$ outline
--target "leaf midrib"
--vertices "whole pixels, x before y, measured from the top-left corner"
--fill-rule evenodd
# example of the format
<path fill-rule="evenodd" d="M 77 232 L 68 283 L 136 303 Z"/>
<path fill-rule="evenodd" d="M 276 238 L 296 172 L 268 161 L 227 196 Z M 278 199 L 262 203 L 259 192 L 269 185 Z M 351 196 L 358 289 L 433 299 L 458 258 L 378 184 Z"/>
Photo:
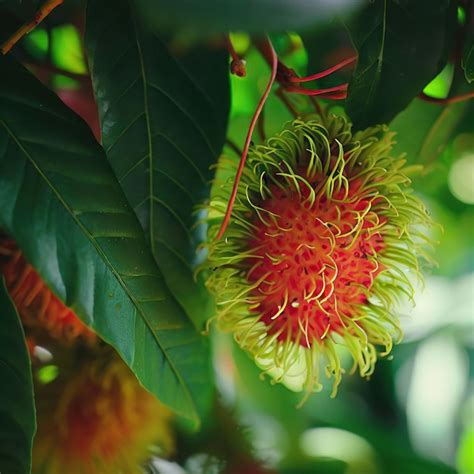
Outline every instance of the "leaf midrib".
<path fill-rule="evenodd" d="M 383 0 L 383 7 L 382 22 L 381 43 L 379 53 L 377 57 L 377 62 L 376 75 L 375 79 L 371 84 L 369 88 L 368 98 L 367 103 L 371 103 L 381 76 L 382 70 L 384 50 L 385 50 L 386 25 L 387 13 L 387 0 Z"/>
<path fill-rule="evenodd" d="M 154 217 L 154 206 L 152 205 L 153 191 L 153 148 L 151 128 L 150 117 L 150 111 L 148 99 L 148 90 L 146 86 L 147 82 L 147 76 L 145 70 L 142 48 L 138 36 L 138 32 L 134 17 L 132 16 L 132 20 L 136 45 L 140 63 L 140 68 L 143 81 L 144 112 L 147 130 L 148 154 L 149 187 L 150 213 L 150 221 L 153 225 L 149 225 L 150 241 L 153 255 L 155 253 L 154 242 L 154 225 L 153 227 Z"/>
<path fill-rule="evenodd" d="M 87 237 L 112 273 L 115 277 L 126 294 L 134 304 L 135 311 L 140 315 L 166 359 L 180 384 L 193 410 L 194 418 L 197 422 L 197 409 L 194 403 L 188 388 L 162 344 L 157 335 L 152 329 L 151 325 L 146 316 L 141 309 L 138 302 L 128 289 L 128 287 L 123 280 L 120 275 L 115 269 L 106 255 L 98 244 L 93 236 L 81 222 L 70 207 L 64 200 L 59 192 L 37 164 L 34 159 L 23 146 L 18 138 L 3 120 L 0 120 L 0 124 L 4 127 L 8 134 L 51 190 L 68 213 Z"/>

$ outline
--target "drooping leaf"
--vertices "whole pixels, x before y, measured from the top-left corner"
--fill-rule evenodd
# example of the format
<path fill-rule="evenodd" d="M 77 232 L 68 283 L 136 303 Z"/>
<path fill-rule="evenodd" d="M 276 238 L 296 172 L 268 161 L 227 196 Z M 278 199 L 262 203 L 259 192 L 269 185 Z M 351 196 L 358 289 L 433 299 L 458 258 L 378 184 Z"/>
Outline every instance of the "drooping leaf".
<path fill-rule="evenodd" d="M 462 66 L 465 74 L 466 80 L 470 83 L 474 81 L 474 38 L 470 44 L 466 46 L 462 60 Z"/>
<path fill-rule="evenodd" d="M 199 217 L 195 207 L 203 203 L 208 194 L 212 175 L 210 166 L 216 162 L 224 144 L 229 106 L 228 65 L 227 53 L 221 49 L 212 51 L 202 47 L 179 59 L 172 55 L 163 41 L 151 33 L 143 31 L 135 20 L 126 0 L 90 0 L 88 6 L 86 42 L 95 92 L 100 112 L 103 144 L 109 160 L 126 195 L 149 239 L 153 253 L 171 291 L 197 324 L 210 316 L 211 301 L 201 281 L 193 279 L 193 272 L 196 261 L 196 248 L 202 236 L 202 229 L 196 226 Z M 108 40 L 103 42 L 103 30 L 107 30 Z"/>
<path fill-rule="evenodd" d="M 465 114 L 469 104 L 465 102 L 451 104 L 445 107 L 439 105 L 416 100 L 390 123 L 390 129 L 397 132 L 394 154 L 406 153 L 410 162 L 425 164 L 433 163 L 441 154 L 452 137 L 455 130 Z"/>
<path fill-rule="evenodd" d="M 348 25 L 352 40 L 359 56 L 358 63 L 349 85 L 347 104 L 347 111 L 357 129 L 380 123 L 388 123 L 401 111 L 422 91 L 424 87 L 444 66 L 452 38 L 453 25 L 456 24 L 456 10 L 450 0 L 420 0 L 415 2 L 408 0 L 374 0 Z"/>
<path fill-rule="evenodd" d="M 106 341 L 113 345 L 136 374 L 144 386 L 177 412 L 195 420 L 209 393 L 207 354 L 200 336 L 170 293 L 145 241 L 142 230 L 127 202 L 103 153 L 87 126 L 51 92 L 12 59 L 1 57 L 0 66 L 0 225 L 14 237 L 30 261 L 53 291 Z"/>
<path fill-rule="evenodd" d="M 416 99 L 390 123 L 390 129 L 397 132 L 394 153 L 406 153 L 409 162 L 421 164 L 427 166 L 435 164 L 450 142 L 460 130 L 464 121 L 470 122 L 470 114 L 472 114 L 472 106 L 471 101 L 463 101 L 445 105 L 426 102 L 420 99 Z M 465 81 L 460 70 L 448 84 L 450 96 L 457 96 L 468 92 L 470 87 Z M 439 178 L 443 179 L 443 175 L 433 175 L 431 181 L 435 181 Z M 442 73 L 433 81 L 442 79 Z"/>
<path fill-rule="evenodd" d="M 461 66 L 464 71 L 465 78 L 470 85 L 474 80 L 474 5 L 472 3 L 464 5 L 464 10 L 460 7 L 459 11 L 464 13 L 464 18 L 459 22 L 463 25 L 464 33 L 464 42 L 463 55 L 461 61 Z"/>
<path fill-rule="evenodd" d="M 200 34 L 206 34 L 231 30 L 264 31 L 283 31 L 289 29 L 300 29 L 328 19 L 338 13 L 342 13 L 352 9 L 362 2 L 358 0 L 207 0 L 203 3 L 192 0 L 133 0 L 147 22 L 157 28 L 184 28 Z"/>
<path fill-rule="evenodd" d="M 13 304 L 8 295 L 3 278 L 0 278 L 0 378 L 1 382 L 0 397 L 0 473 L 23 474 L 31 472 L 31 456 L 32 442 L 36 429 L 33 389 L 30 360 L 26 346 L 24 332 Z"/>

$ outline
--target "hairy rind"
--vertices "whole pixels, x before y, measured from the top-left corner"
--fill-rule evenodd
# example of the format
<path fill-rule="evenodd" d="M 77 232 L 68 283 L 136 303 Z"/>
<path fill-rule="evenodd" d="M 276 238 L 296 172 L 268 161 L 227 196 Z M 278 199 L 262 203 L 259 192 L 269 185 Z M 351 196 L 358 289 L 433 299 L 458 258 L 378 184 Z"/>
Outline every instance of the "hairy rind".
<path fill-rule="evenodd" d="M 377 347 L 383 347 L 382 356 L 391 352 L 394 338 L 397 343 L 402 335 L 395 307 L 404 300 L 413 298 L 414 284 L 421 279 L 419 258 L 429 261 L 427 229 L 432 223 L 424 206 L 411 189 L 404 158 L 391 156 L 394 134 L 384 126 L 373 127 L 352 135 L 350 125 L 345 119 L 330 114 L 323 126 L 319 118 L 310 121 L 294 120 L 278 135 L 250 150 L 234 206 L 233 215 L 223 240 L 214 240 L 224 215 L 232 186 L 232 178 L 215 183 L 209 207 L 208 258 L 205 266 L 208 271 L 207 286 L 216 297 L 218 308 L 216 318 L 221 329 L 233 333 L 236 342 L 254 357 L 258 365 L 277 382 L 283 381 L 293 368 L 300 365 L 304 366 L 303 386 L 308 394 L 322 389 L 321 366 L 325 367 L 326 377 L 333 378 L 333 395 L 335 395 L 344 370 L 341 364 L 337 348 L 344 345 L 353 358 L 352 372 L 358 370 L 361 376 L 368 377 L 373 373 L 377 357 Z M 245 261 L 253 252 L 245 247 L 254 230 L 250 218 L 256 213 L 264 223 L 275 217 L 253 203 L 252 195 L 264 199 L 272 195 L 265 182 L 298 190 L 310 184 L 296 174 L 297 160 L 304 154 L 308 155 L 307 176 L 323 171 L 327 177 L 320 189 L 317 185 L 309 199 L 324 193 L 329 198 L 342 190 L 346 197 L 351 181 L 356 179 L 364 183 L 363 191 L 367 196 L 379 198 L 372 208 L 377 216 L 385 220 L 376 224 L 373 228 L 383 236 L 384 248 L 373 259 L 383 266 L 369 290 L 363 288 L 369 301 L 356 319 L 339 314 L 345 326 L 342 334 L 329 332 L 320 340 L 314 338 L 306 348 L 298 342 L 304 331 L 292 338 L 290 333 L 284 341 L 278 340 L 278 333 L 271 334 L 268 327 L 251 308 L 259 302 L 246 278 Z M 219 166 L 232 177 L 238 164 L 234 161 L 222 156 Z M 337 155 L 336 163 L 331 166 L 327 157 Z"/>

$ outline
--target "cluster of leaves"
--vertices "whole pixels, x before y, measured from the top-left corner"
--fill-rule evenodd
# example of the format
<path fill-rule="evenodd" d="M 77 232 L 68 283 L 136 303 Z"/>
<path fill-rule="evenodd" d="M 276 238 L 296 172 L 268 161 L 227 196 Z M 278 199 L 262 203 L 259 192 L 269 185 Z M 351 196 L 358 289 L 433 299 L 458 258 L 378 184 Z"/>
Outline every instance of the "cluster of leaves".
<path fill-rule="evenodd" d="M 339 38 L 349 36 L 359 58 L 351 77 L 345 109 L 357 128 L 391 122 L 401 133 L 400 147 L 427 162 L 441 154 L 469 106 L 457 103 L 445 108 L 415 99 L 450 62 L 455 64 L 450 94 L 463 94 L 474 79 L 474 44 L 473 39 L 474 3 L 449 0 L 377 0 L 372 2 L 280 0 L 269 7 L 267 1 L 208 1 L 89 0 L 86 7 L 75 1 L 51 16 L 51 25 L 69 22 L 79 13 L 85 15 L 85 48 L 88 66 L 83 78 L 90 77 L 100 117 L 101 145 L 87 125 L 58 98 L 57 94 L 41 82 L 41 65 L 33 65 L 26 44 L 20 45 L 10 54 L 0 58 L 0 227 L 13 237 L 53 292 L 105 341 L 115 348 L 146 388 L 177 413 L 197 424 L 210 410 L 213 393 L 209 342 L 201 333 L 204 321 L 213 315 L 213 302 L 193 272 L 200 259 L 197 249 L 204 233 L 196 207 L 209 196 L 212 169 L 223 149 L 227 136 L 242 128 L 235 96 L 231 113 L 229 59 L 220 35 L 229 30 L 247 30 L 258 36 L 264 29 L 272 32 L 275 45 L 287 38 L 284 29 L 300 32 L 308 58 L 308 70 L 313 73 Z M 2 312 L 0 337 L 10 336 L 0 346 L 3 391 L 0 418 L 2 448 L 20 438 L 24 450 L 0 449 L 0 472 L 23 472 L 35 428 L 30 369 L 14 309 L 2 289 L 0 304 Z M 0 1 L 1 42 L 35 11 L 37 2 Z M 270 114 L 279 124 L 267 123 L 267 128 L 279 128 L 285 113 Z M 344 14 L 341 22 L 326 23 L 337 13 Z M 211 39 L 198 37 L 202 30 L 210 31 Z M 259 77 L 249 78 L 257 91 Z M 417 135 L 408 132 L 416 123 Z"/>

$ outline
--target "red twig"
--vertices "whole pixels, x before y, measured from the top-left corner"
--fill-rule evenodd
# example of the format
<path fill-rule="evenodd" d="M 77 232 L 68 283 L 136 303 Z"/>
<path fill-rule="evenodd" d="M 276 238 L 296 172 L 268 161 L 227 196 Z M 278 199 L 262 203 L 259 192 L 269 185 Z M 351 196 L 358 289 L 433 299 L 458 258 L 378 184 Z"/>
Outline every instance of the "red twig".
<path fill-rule="evenodd" d="M 240 77 L 246 77 L 246 64 L 245 60 L 240 57 L 237 53 L 231 41 L 229 36 L 226 36 L 225 40 L 227 49 L 232 59 L 230 67 L 231 73 Z"/>
<path fill-rule="evenodd" d="M 329 88 L 323 89 L 309 89 L 296 86 L 289 86 L 285 88 L 286 91 L 304 95 L 309 96 L 320 96 L 330 98 L 345 98 L 348 85 L 347 83 L 341 85 Z"/>
<path fill-rule="evenodd" d="M 341 69 L 357 60 L 357 56 L 354 56 L 342 61 L 334 66 L 323 71 L 306 77 L 300 77 L 294 76 L 289 78 L 290 82 L 298 83 L 307 82 L 319 79 L 327 76 L 335 72 L 340 69 Z"/>
<path fill-rule="evenodd" d="M 0 46 L 0 52 L 5 55 L 11 50 L 11 48 L 27 34 L 32 31 L 35 27 L 49 15 L 55 8 L 63 3 L 63 0 L 47 0 L 36 13 L 32 21 L 29 22 L 20 27 L 17 31 Z"/>
<path fill-rule="evenodd" d="M 246 139 L 235 179 L 231 195 L 227 205 L 226 212 L 223 221 L 216 237 L 217 241 L 221 238 L 225 232 L 231 217 L 233 207 L 237 194 L 239 182 L 245 165 L 252 136 L 256 124 L 265 103 L 270 93 L 273 84 L 274 84 L 277 72 L 278 64 L 278 59 L 270 39 L 267 36 L 265 40 L 262 44 L 262 48 L 271 56 L 271 75 L 264 92 L 260 100 L 250 123 Z"/>
<path fill-rule="evenodd" d="M 276 79 L 280 84 L 283 90 L 287 92 L 300 94 L 308 96 L 318 96 L 321 98 L 336 100 L 345 99 L 347 96 L 348 83 L 333 88 L 323 89 L 307 89 L 298 86 L 298 83 L 310 81 L 327 76 L 340 69 L 354 62 L 358 56 L 353 56 L 326 70 L 316 74 L 303 78 L 299 78 L 294 70 L 288 67 L 279 61 L 277 64 L 277 72 Z M 261 44 L 257 43 L 257 46 L 264 58 L 271 64 L 272 58 L 267 51 Z"/>
<path fill-rule="evenodd" d="M 447 105 L 465 101 L 474 98 L 474 91 L 467 93 L 461 95 L 452 97 L 444 98 L 435 98 L 428 95 L 424 93 L 420 93 L 418 97 L 424 101 L 436 104 L 443 105 Z"/>

